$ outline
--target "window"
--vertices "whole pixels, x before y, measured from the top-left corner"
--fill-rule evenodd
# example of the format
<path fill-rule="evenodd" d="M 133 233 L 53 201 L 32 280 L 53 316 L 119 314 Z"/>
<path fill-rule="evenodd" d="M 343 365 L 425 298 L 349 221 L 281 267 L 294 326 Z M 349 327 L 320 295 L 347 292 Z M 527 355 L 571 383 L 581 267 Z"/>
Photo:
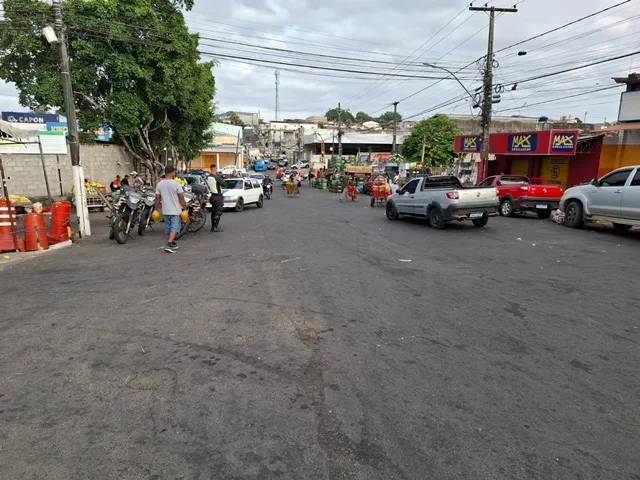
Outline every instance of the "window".
<path fill-rule="evenodd" d="M 638 168 L 634 177 L 630 185 L 633 186 L 640 186 L 640 168 Z"/>
<path fill-rule="evenodd" d="M 620 187 L 624 186 L 630 174 L 631 170 L 622 170 L 624 171 L 615 172 L 603 178 L 600 182 L 600 186 L 605 187 Z"/>
<path fill-rule="evenodd" d="M 420 180 L 418 179 L 414 179 L 416 180 L 412 180 L 408 183 L 402 189 L 404 193 L 413 194 L 414 194 L 417 188 L 418 184 Z"/>
<path fill-rule="evenodd" d="M 244 189 L 247 190 L 251 189 L 253 188 L 251 184 L 251 181 L 246 181 L 244 184 Z"/>
<path fill-rule="evenodd" d="M 530 184 L 529 180 L 525 177 L 515 177 L 511 176 L 513 177 L 502 177 L 500 184 L 501 185 L 511 185 Z"/>
<path fill-rule="evenodd" d="M 477 186 L 482 187 L 488 187 L 492 186 L 492 183 L 494 179 L 495 178 L 491 177 L 486 179 Z"/>
<path fill-rule="evenodd" d="M 253 188 L 260 188 L 260 182 L 258 180 L 254 179 L 252 179 Z"/>
<path fill-rule="evenodd" d="M 425 179 L 423 189 L 442 189 L 461 188 L 461 184 L 457 178 L 452 176 L 433 176 Z"/>

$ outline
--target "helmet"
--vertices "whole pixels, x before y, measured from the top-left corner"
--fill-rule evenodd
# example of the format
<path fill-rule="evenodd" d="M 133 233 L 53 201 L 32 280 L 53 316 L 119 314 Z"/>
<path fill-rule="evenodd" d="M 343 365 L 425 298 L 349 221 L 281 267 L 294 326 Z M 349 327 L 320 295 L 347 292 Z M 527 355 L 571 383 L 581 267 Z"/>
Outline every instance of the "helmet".
<path fill-rule="evenodd" d="M 187 211 L 185 210 L 184 209 L 181 213 L 181 219 L 182 223 L 186 223 L 188 219 L 189 216 Z"/>
<path fill-rule="evenodd" d="M 131 176 L 133 177 L 137 177 L 138 175 L 138 174 L 135 170 L 131 172 L 130 175 Z"/>

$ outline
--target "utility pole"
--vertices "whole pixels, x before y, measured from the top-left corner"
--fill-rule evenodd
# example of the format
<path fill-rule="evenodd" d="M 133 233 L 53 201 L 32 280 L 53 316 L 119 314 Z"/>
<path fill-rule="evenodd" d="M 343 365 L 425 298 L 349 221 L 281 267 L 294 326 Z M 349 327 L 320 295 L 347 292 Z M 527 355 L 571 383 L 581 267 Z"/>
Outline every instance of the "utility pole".
<path fill-rule="evenodd" d="M 339 101 L 338 106 L 338 154 L 341 158 L 342 156 L 342 139 L 341 120 L 341 105 Z"/>
<path fill-rule="evenodd" d="M 397 106 L 399 102 L 397 101 L 393 103 L 394 108 L 393 129 L 392 151 L 392 155 L 396 153 L 396 143 L 397 121 Z"/>
<path fill-rule="evenodd" d="M 488 171 L 489 152 L 490 130 L 492 115 L 493 78 L 494 46 L 494 33 L 495 13 L 514 13 L 519 12 L 517 8 L 476 7 L 475 7 L 471 6 L 469 11 L 476 11 L 489 12 L 490 16 L 488 42 L 488 46 L 483 84 L 483 94 L 482 117 L 481 125 L 482 127 L 482 167 L 481 178 L 477 178 L 478 182 L 487 177 Z"/>
<path fill-rule="evenodd" d="M 422 168 L 424 168 L 425 153 L 426 139 L 426 135 L 427 134 L 423 135 L 422 148 L 421 158 Z"/>
<path fill-rule="evenodd" d="M 79 139 L 74 98 L 73 93 L 65 31 L 60 4 L 60 0 L 53 0 L 52 5 L 54 20 L 54 26 L 56 33 L 60 59 L 62 84 L 65 108 L 68 126 L 68 139 L 72 169 L 75 203 L 79 224 L 79 237 L 90 236 L 91 231 L 86 198 L 83 167 L 80 162 L 79 147 Z"/>
<path fill-rule="evenodd" d="M 280 108 L 279 103 L 279 83 L 280 85 L 279 76 L 279 70 L 276 69 L 275 72 L 275 121 L 279 121 L 279 112 Z"/>

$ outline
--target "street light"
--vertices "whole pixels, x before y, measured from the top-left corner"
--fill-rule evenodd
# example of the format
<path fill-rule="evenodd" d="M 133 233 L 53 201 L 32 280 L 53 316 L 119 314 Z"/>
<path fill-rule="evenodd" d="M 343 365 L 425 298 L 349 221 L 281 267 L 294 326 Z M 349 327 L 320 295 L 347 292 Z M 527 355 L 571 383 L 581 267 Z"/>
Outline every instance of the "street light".
<path fill-rule="evenodd" d="M 438 69 L 442 70 L 446 72 L 451 76 L 462 86 L 465 91 L 469 96 L 474 103 L 475 107 L 476 99 L 466 87 L 453 72 L 446 68 L 433 64 L 424 62 L 423 65 L 436 69 Z"/>

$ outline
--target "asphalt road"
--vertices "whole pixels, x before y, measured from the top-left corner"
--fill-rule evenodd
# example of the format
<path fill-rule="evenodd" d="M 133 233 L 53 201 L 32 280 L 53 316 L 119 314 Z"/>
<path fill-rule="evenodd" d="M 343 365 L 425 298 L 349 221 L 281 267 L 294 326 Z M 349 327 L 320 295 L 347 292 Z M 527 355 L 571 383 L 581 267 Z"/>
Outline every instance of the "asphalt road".
<path fill-rule="evenodd" d="M 280 189 L 264 208 L 223 215 L 221 233 L 202 232 L 184 239 L 177 254 L 163 253 L 160 231 L 120 246 L 99 234 L 71 248 L 3 266 L 0 319 L 0 478 L 5 479 L 556 479 L 640 479 L 640 294 L 637 289 L 640 232 L 621 234 L 600 228 L 577 231 L 533 218 L 492 218 L 485 229 L 457 223 L 440 232 L 419 221 L 388 222 L 382 208 L 370 208 L 366 198 L 354 203 L 338 203 L 334 195 L 304 187 L 301 198 L 289 199 Z M 104 232 L 104 218 L 94 214 L 94 230 Z"/>

